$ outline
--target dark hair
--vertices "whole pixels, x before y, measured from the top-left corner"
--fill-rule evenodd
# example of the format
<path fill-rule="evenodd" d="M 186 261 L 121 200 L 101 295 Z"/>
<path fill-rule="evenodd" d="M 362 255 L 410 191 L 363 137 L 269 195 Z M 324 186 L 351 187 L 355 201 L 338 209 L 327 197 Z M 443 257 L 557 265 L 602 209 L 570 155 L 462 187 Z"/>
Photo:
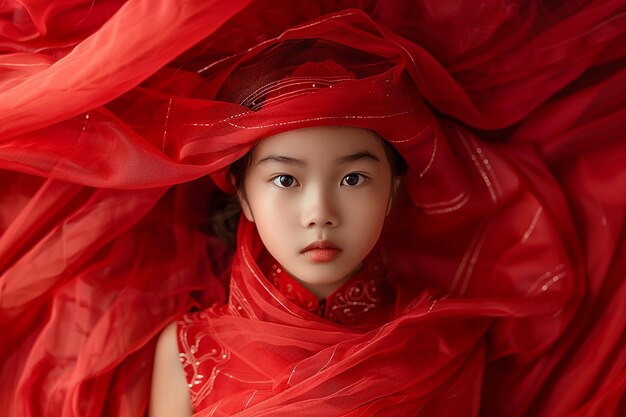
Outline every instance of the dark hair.
<path fill-rule="evenodd" d="M 243 183 L 248 172 L 249 172 L 252 161 L 252 157 L 256 146 L 256 143 L 246 154 L 231 164 L 229 170 L 228 175 L 232 177 L 234 184 L 235 188 L 239 193 L 244 191 Z"/>
<path fill-rule="evenodd" d="M 392 171 L 393 177 L 403 177 L 406 173 L 408 169 L 408 165 L 406 161 L 398 151 L 386 140 L 381 137 L 381 140 Z"/>

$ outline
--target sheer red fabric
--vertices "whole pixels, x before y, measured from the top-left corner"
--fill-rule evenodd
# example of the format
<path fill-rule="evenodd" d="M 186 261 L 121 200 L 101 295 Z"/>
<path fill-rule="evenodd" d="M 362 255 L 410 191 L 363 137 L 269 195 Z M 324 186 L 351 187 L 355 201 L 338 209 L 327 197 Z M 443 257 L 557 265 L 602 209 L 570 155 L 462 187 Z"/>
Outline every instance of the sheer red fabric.
<path fill-rule="evenodd" d="M 286 129 L 322 124 L 343 124 L 374 129 L 400 151 L 410 165 L 399 203 L 380 240 L 405 288 L 400 295 L 407 308 L 392 321 L 369 332 L 291 314 L 254 286 L 237 286 L 238 293 L 255 303 L 256 320 L 208 308 L 210 327 L 230 353 L 234 373 L 253 367 L 259 385 L 215 384 L 217 402 L 197 415 L 322 415 L 617 416 L 626 412 L 625 289 L 626 147 L 622 140 L 626 127 L 626 6 L 622 0 L 562 2 L 495 1 L 455 3 L 430 1 L 305 1 L 301 2 L 112 0 L 100 2 L 4 1 L 0 6 L 0 326 L 1 335 L 0 405 L 7 416 L 141 416 L 146 410 L 155 337 L 165 325 L 192 308 L 201 310 L 226 297 L 228 285 L 246 280 L 258 269 L 241 248 L 233 253 L 208 231 L 207 222 L 226 186 L 224 170 L 262 137 Z M 304 63 L 331 59 L 349 72 L 301 94 L 275 89 L 272 104 L 252 110 L 236 97 L 240 87 L 284 78 Z M 267 362 L 249 363 L 260 352 L 267 352 Z M 438 289 L 426 296 L 421 291 L 424 285 Z"/>
<path fill-rule="evenodd" d="M 390 397 L 381 390 L 372 391 L 370 383 L 380 383 L 387 378 L 409 383 L 412 370 L 410 358 L 414 356 L 415 345 L 409 337 L 404 343 L 395 335 L 379 341 L 377 333 L 406 307 L 397 302 L 393 285 L 395 280 L 381 262 L 370 258 L 362 270 L 323 301 L 324 308 L 320 310 L 318 300 L 296 281 L 267 263 L 267 256 L 254 225 L 242 218 L 239 229 L 239 245 L 234 260 L 228 302 L 215 304 L 208 309 L 186 314 L 177 324 L 179 350 L 189 386 L 193 405 L 200 415 L 234 415 L 243 410 L 245 415 L 268 415 L 285 414 L 308 415 L 312 413 L 355 410 L 355 415 L 366 413 L 376 415 L 378 397 Z M 392 362 L 405 374 L 395 370 L 383 352 L 376 352 L 380 375 L 374 377 L 375 369 L 363 361 L 363 357 L 387 344 L 404 347 L 406 357 L 402 357 L 402 350 L 386 349 L 395 356 Z M 410 309 L 432 305 L 434 297 L 423 289 L 413 296 L 414 301 Z M 321 401 L 321 407 L 311 411 L 311 400 Z M 311 377 L 322 372 L 328 372 L 316 383 Z M 326 384 L 346 393 L 334 395 Z M 325 358 L 324 368 L 318 369 L 320 358 Z M 296 398 L 287 392 L 301 391 Z M 388 410 L 388 399 L 383 401 L 384 409 Z M 407 402 L 404 407 L 410 411 L 413 406 Z M 322 385 L 314 390 L 309 384 Z M 366 346 L 370 353 L 360 352 Z M 273 400 L 277 396 L 285 399 Z"/>

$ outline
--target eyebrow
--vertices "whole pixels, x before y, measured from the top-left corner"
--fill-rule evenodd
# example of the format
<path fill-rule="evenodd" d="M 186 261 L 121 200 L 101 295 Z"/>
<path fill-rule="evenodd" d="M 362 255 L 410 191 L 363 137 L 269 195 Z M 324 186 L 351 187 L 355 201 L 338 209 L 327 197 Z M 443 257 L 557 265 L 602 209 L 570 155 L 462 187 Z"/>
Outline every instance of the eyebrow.
<path fill-rule="evenodd" d="M 306 166 L 306 162 L 303 160 L 295 158 L 284 156 L 271 154 L 257 161 L 257 165 L 268 162 L 276 162 L 290 165 L 301 166 Z M 349 155 L 343 156 L 337 159 L 337 162 L 341 164 L 363 160 L 369 160 L 377 162 L 380 162 L 380 159 L 368 151 L 361 151 Z"/>
<path fill-rule="evenodd" d="M 380 162 L 379 158 L 374 155 L 368 151 L 361 151 L 356 153 L 345 156 L 338 158 L 338 163 L 346 163 L 353 162 L 361 160 L 369 160 L 377 162 Z"/>
<path fill-rule="evenodd" d="M 302 160 L 298 159 L 284 156 L 276 155 L 271 154 L 261 159 L 257 163 L 257 165 L 268 162 L 275 162 L 292 165 L 299 166 L 304 166 L 307 164 Z"/>

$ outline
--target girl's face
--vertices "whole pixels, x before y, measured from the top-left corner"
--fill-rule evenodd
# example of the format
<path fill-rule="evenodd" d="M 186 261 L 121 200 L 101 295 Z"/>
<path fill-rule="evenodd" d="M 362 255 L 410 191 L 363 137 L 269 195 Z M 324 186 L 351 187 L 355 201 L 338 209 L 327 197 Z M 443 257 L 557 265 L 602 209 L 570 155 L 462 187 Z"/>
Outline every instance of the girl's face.
<path fill-rule="evenodd" d="M 244 214 L 248 220 L 253 221 L 267 250 L 289 274 L 299 280 L 307 289 L 320 298 L 329 295 L 360 268 L 362 261 L 375 245 L 380 235 L 386 214 L 389 212 L 395 181 L 381 140 L 368 130 L 350 127 L 313 127 L 284 132 L 264 139 L 254 149 L 250 169 L 245 178 L 244 192 L 239 195 Z"/>

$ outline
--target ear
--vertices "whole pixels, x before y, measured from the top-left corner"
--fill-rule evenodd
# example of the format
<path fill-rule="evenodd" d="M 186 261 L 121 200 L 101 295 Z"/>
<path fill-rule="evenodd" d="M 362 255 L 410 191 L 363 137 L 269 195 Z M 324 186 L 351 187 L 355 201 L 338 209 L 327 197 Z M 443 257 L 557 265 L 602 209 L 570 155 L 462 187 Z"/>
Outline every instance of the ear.
<path fill-rule="evenodd" d="M 402 178 L 403 177 L 398 176 L 394 176 L 392 179 L 390 196 L 389 197 L 388 205 L 386 213 L 386 216 L 389 215 L 393 207 L 397 191 L 400 185 Z"/>
<path fill-rule="evenodd" d="M 254 218 L 250 207 L 248 203 L 247 199 L 242 191 L 237 191 L 237 197 L 241 206 L 242 210 L 243 213 L 247 220 L 254 223 Z"/>

